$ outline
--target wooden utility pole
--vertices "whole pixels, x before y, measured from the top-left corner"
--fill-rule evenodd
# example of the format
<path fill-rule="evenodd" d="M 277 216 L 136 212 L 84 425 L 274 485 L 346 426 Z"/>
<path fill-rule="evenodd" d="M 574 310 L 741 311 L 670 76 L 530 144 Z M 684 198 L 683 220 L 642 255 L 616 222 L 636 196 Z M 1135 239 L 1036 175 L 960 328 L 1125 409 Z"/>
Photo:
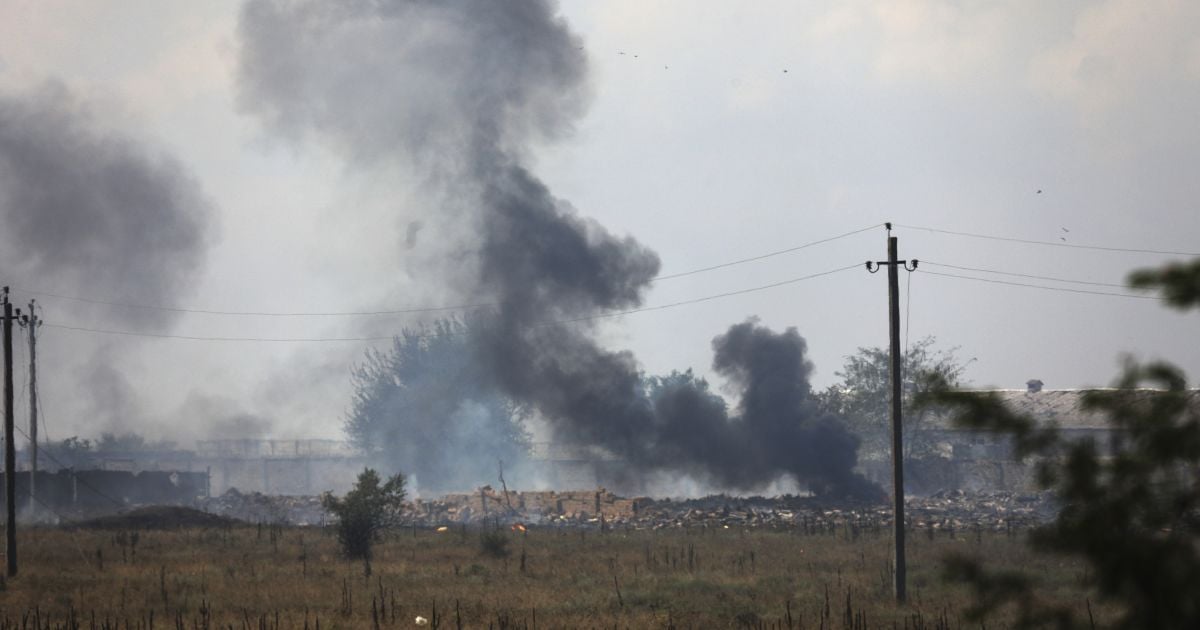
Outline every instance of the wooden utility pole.
<path fill-rule="evenodd" d="M 21 318 L 22 325 L 28 327 L 29 365 L 29 403 L 30 407 L 29 428 L 30 454 L 30 513 L 36 513 L 36 481 L 38 469 L 38 409 L 36 355 L 36 332 L 42 321 L 36 316 L 36 305 L 34 300 L 30 300 L 28 314 Z"/>
<path fill-rule="evenodd" d="M 900 310 L 898 280 L 898 272 L 902 264 L 909 273 L 917 268 L 918 261 L 914 259 L 911 268 L 907 267 L 908 260 L 898 260 L 898 238 L 891 235 L 891 222 L 885 224 L 888 231 L 888 261 L 866 262 L 867 270 L 874 274 L 882 266 L 888 266 L 889 324 L 890 354 L 889 377 L 891 396 L 890 404 L 892 437 L 894 532 L 893 587 L 896 602 L 901 603 L 906 602 L 906 568 L 902 424 L 902 357 L 900 347 Z"/>
<path fill-rule="evenodd" d="M 16 510 L 15 495 L 15 462 L 12 358 L 13 354 L 12 339 L 12 326 L 14 317 L 12 305 L 8 298 L 9 288 L 3 287 L 3 319 L 2 323 L 4 362 L 5 450 L 6 543 L 7 577 L 14 577 L 17 573 Z"/>

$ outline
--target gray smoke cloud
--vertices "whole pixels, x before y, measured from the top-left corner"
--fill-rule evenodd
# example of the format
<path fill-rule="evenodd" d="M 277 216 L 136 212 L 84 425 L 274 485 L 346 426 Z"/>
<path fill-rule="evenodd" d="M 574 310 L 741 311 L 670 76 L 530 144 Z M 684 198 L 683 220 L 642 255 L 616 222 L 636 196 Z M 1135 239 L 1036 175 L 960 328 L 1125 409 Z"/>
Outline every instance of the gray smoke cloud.
<path fill-rule="evenodd" d="M 695 383 L 677 382 L 652 399 L 631 352 L 606 350 L 596 343 L 590 323 L 554 324 L 607 310 L 637 307 L 661 265 L 656 254 L 633 239 L 612 234 L 559 199 L 527 168 L 529 147 L 567 134 L 589 98 L 584 48 L 549 1 L 497 2 L 493 0 L 362 0 L 349 2 L 252 0 L 245 5 L 241 19 L 240 104 L 274 131 L 297 141 L 312 134 L 356 163 L 382 169 L 415 165 L 439 185 L 450 206 L 460 209 L 476 271 L 460 284 L 464 293 L 499 304 L 488 324 L 475 326 L 470 341 L 477 359 L 506 394 L 537 409 L 562 440 L 604 447 L 638 470 L 685 470 L 729 487 L 748 488 L 791 474 L 820 491 L 861 494 L 872 487 L 852 473 L 857 444 L 842 428 L 811 410 L 803 341 L 794 330 L 778 335 L 749 323 L 734 327 L 714 343 L 716 369 L 743 389 L 738 417 L 730 417 L 720 401 Z"/>
<path fill-rule="evenodd" d="M 113 302 L 173 307 L 190 290 L 204 260 L 211 233 L 212 208 L 199 187 L 179 161 L 149 148 L 129 134 L 119 133 L 61 83 L 50 82 L 28 92 L 0 94 L 0 259 L 7 281 L 18 288 L 14 301 L 27 297 L 19 289 L 47 291 Z M 42 355 L 44 364 L 74 367 L 58 374 L 70 374 L 74 381 L 68 388 L 80 413 L 85 413 L 94 427 L 127 430 L 142 422 L 138 392 L 119 368 L 130 339 L 117 344 L 80 342 L 56 356 Z M 179 314 L 164 310 L 132 309 L 58 300 L 43 315 L 48 322 L 160 332 L 169 328 Z"/>
<path fill-rule="evenodd" d="M 211 231 L 211 208 L 200 188 L 178 160 L 151 150 L 131 137 L 109 129 L 62 84 L 49 83 L 26 94 L 0 96 L 0 215 L 4 222 L 1 259 L 10 277 L 32 288 L 57 291 L 115 302 L 175 306 L 191 286 L 203 262 Z M 104 310 L 101 314 L 142 330 L 164 330 L 178 314 L 160 310 L 130 309 Z"/>

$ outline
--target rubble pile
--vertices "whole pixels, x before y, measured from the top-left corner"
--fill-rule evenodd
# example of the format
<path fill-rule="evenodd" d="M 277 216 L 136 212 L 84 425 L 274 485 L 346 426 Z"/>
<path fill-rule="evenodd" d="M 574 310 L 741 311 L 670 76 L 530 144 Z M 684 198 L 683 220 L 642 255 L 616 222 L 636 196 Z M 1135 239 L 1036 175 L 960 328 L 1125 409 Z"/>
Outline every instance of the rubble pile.
<path fill-rule="evenodd" d="M 1000 530 L 1015 527 L 1027 527 L 1047 522 L 1057 515 L 1057 504 L 1047 494 L 1023 494 L 1004 491 L 988 493 L 971 493 L 960 490 L 939 492 L 927 498 L 906 498 L 906 519 L 911 527 L 919 529 L 946 530 L 960 530 L 980 527 L 991 530 Z"/>
<path fill-rule="evenodd" d="M 532 523 L 573 522 L 585 523 L 591 521 L 598 522 L 602 516 L 609 521 L 629 519 L 637 515 L 639 502 L 646 503 L 649 499 L 632 499 L 619 497 L 603 488 L 583 491 L 533 491 L 529 492 L 499 491 L 484 485 L 472 494 L 452 494 L 433 500 L 426 501 L 418 500 L 413 503 L 411 516 L 420 524 L 469 523 L 497 518 L 503 521 Z"/>
<path fill-rule="evenodd" d="M 892 526 L 892 511 L 889 505 L 832 502 L 814 497 L 736 497 L 721 495 L 682 500 L 619 497 L 606 490 L 563 492 L 498 492 L 487 486 L 472 494 L 449 495 L 436 500 L 414 502 L 410 518 L 419 525 L 426 526 L 490 521 L 538 525 L 649 529 L 696 527 L 802 529 L 813 533 L 845 529 L 879 529 Z M 1010 492 L 970 493 L 957 490 L 906 499 L 906 520 L 910 528 L 947 531 L 966 530 L 998 531 L 1029 527 L 1050 520 L 1057 510 L 1047 495 L 1023 495 Z"/>
<path fill-rule="evenodd" d="M 224 495 L 201 500 L 200 508 L 206 512 L 253 523 L 285 523 L 295 525 L 323 525 L 328 519 L 319 496 L 299 496 L 265 495 L 257 492 L 243 493 L 232 487 Z"/>
<path fill-rule="evenodd" d="M 453 524 L 499 524 L 613 529 L 726 528 L 800 530 L 809 533 L 884 531 L 892 525 L 891 505 L 836 502 L 814 497 L 789 496 L 771 497 L 739 497 L 719 495 L 683 500 L 620 497 L 602 488 L 584 491 L 507 492 L 485 486 L 472 493 L 451 494 L 432 500 L 415 499 L 406 509 L 403 520 L 416 526 L 435 528 Z M 1049 496 L 1008 492 L 974 493 L 955 490 L 906 499 L 906 520 L 910 529 L 951 532 L 962 531 L 1010 531 L 1043 523 L 1053 518 L 1057 509 Z M 270 496 L 257 493 L 244 494 L 232 489 L 223 495 L 203 502 L 204 511 L 249 522 L 275 522 L 299 525 L 321 525 L 331 520 L 317 496 Z"/>

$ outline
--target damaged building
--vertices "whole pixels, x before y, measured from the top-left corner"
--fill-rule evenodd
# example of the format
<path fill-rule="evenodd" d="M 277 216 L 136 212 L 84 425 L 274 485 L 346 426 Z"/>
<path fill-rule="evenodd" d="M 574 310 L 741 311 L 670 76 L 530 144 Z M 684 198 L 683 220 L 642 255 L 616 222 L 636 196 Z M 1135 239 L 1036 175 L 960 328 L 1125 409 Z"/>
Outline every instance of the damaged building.
<path fill-rule="evenodd" d="M 907 491 L 914 494 L 928 494 L 949 489 L 976 491 L 1029 491 L 1035 488 L 1034 465 L 1031 461 L 1019 462 L 1014 455 L 1011 438 L 1004 434 L 954 427 L 949 414 L 931 414 L 920 430 L 919 439 L 928 446 L 923 456 L 906 458 L 905 479 Z M 996 394 L 1006 408 L 1016 414 L 1029 417 L 1044 426 L 1056 426 L 1066 440 L 1091 440 L 1103 451 L 1109 451 L 1119 436 L 1105 413 L 1086 409 L 1083 403 L 1086 395 L 1100 389 L 1045 389 L 1041 380 L 1028 381 L 1026 389 L 986 390 L 979 393 Z M 890 483 L 890 461 L 868 460 L 862 464 L 865 474 L 880 483 Z M 1130 404 L 1139 404 L 1158 394 L 1159 390 L 1139 389 L 1130 391 Z M 1190 408 L 1200 415 L 1200 390 L 1190 390 L 1187 394 Z"/>

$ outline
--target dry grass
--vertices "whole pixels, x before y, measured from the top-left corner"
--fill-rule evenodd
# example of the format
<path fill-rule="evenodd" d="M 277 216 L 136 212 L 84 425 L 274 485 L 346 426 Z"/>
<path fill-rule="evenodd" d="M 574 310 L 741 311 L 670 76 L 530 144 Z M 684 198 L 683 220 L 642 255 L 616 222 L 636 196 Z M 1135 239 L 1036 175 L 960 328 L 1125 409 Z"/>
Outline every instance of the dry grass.
<path fill-rule="evenodd" d="M 709 529 L 608 532 L 533 528 L 525 535 L 507 532 L 509 556 L 499 557 L 481 552 L 480 531 L 455 527 L 446 532 L 407 529 L 390 532 L 377 546 L 371 567 L 340 560 L 333 536 L 319 529 L 261 527 L 139 532 L 135 546 L 127 532 L 48 529 L 21 532 L 21 573 L 0 592 L 0 627 L 16 627 L 35 616 L 57 628 L 73 614 L 81 627 L 144 627 L 189 628 L 317 628 L 345 628 L 412 627 L 419 614 L 442 628 L 678 627 L 683 628 L 764 627 L 822 628 L 863 627 L 963 627 L 964 591 L 941 580 L 939 558 L 948 551 L 981 554 L 999 566 L 1020 567 L 1043 580 L 1042 595 L 1085 609 L 1084 569 L 1068 560 L 1032 555 L 1019 539 L 1001 534 L 909 535 L 910 605 L 897 607 L 890 600 L 889 568 L 890 544 L 887 532 L 839 532 L 807 535 L 796 531 Z M 1093 606 L 1099 618 L 1112 613 Z M 1004 627 L 998 618 L 987 627 Z"/>

